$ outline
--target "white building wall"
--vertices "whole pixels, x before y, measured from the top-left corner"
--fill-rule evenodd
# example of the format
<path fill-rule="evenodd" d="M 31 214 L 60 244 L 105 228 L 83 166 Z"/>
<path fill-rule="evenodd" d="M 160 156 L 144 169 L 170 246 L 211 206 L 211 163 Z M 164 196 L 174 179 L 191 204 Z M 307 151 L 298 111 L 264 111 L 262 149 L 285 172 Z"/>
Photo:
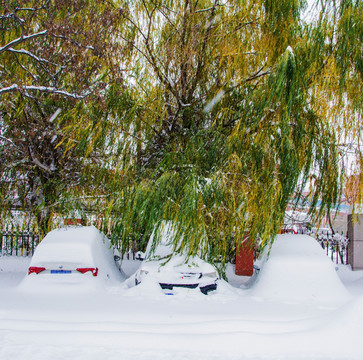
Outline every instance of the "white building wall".
<path fill-rule="evenodd" d="M 351 266 L 353 270 L 363 270 L 363 214 L 359 215 L 348 215 L 348 237 L 350 241 L 348 248 L 348 261 Z"/>

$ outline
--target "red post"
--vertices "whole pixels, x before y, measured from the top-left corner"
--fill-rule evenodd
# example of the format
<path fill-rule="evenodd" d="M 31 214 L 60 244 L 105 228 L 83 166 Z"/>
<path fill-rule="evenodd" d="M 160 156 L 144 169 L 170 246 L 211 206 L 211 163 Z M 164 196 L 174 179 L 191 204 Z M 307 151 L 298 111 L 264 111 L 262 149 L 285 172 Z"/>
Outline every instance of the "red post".
<path fill-rule="evenodd" d="M 67 218 L 68 219 L 64 219 L 64 225 L 68 226 L 73 225 L 81 225 L 82 221 L 81 219 L 77 219 Z"/>
<path fill-rule="evenodd" d="M 237 243 L 236 252 L 236 256 L 235 273 L 236 275 L 247 276 L 252 276 L 253 274 L 253 267 L 254 257 L 253 248 L 247 242 L 247 236 L 245 236 L 242 243 L 239 246 Z"/>

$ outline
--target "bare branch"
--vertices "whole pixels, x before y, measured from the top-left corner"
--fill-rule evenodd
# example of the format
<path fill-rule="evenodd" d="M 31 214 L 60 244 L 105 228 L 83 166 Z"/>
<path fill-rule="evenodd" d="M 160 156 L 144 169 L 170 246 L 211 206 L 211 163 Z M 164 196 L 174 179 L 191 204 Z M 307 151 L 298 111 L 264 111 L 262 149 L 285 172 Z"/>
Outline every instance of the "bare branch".
<path fill-rule="evenodd" d="M 13 40 L 6 45 L 0 48 L 0 54 L 19 44 L 34 38 L 42 36 L 46 36 L 48 33 L 47 29 L 43 31 L 30 35 L 26 36 L 22 36 L 18 38 Z"/>
<path fill-rule="evenodd" d="M 155 73 L 159 79 L 175 97 L 179 102 L 179 98 L 177 94 L 173 88 L 169 80 L 165 74 L 163 74 L 158 64 L 160 64 L 160 60 L 158 63 L 157 58 L 156 59 L 157 54 L 155 54 L 151 48 L 150 43 L 150 39 L 152 20 L 153 15 L 156 10 L 155 6 L 151 13 L 148 12 L 149 21 L 148 26 L 148 32 L 146 37 L 144 38 L 145 42 L 145 46 L 148 54 L 147 58 L 150 64 L 153 68 Z"/>
<path fill-rule="evenodd" d="M 215 10 L 215 7 L 218 6 L 222 7 L 226 5 L 227 3 L 222 4 L 218 4 L 218 3 L 208 8 L 197 10 L 196 9 L 195 13 L 200 13 L 204 12 L 211 11 Z"/>
<path fill-rule="evenodd" d="M 18 20 L 23 23 L 26 21 L 16 16 L 16 15 L 12 13 L 10 14 L 0 15 L 0 20 L 10 19 L 14 19 L 12 18 L 17 17 Z"/>
<path fill-rule="evenodd" d="M 27 93 L 29 92 L 27 91 L 39 91 L 41 92 L 57 94 L 76 99 L 83 99 L 92 93 L 90 91 L 82 94 L 70 93 L 66 91 L 58 89 L 53 87 L 37 86 L 28 85 L 20 86 L 16 84 L 14 84 L 10 86 L 5 88 L 0 89 L 0 94 L 18 91 L 22 93 L 24 96 L 29 97 L 33 97 Z"/>
<path fill-rule="evenodd" d="M 41 163 L 37 158 L 33 158 L 32 161 L 33 163 L 45 171 L 49 173 L 52 173 L 52 170 L 47 166 Z"/>
<path fill-rule="evenodd" d="M 88 45 L 84 45 L 73 39 L 62 35 L 58 35 L 53 33 L 53 34 L 50 35 L 53 36 L 55 38 L 61 39 L 65 41 L 68 41 L 80 48 L 84 48 L 85 49 L 94 51 L 96 49 L 92 46 Z"/>
<path fill-rule="evenodd" d="M 146 35 L 145 35 L 140 27 L 129 17 L 125 16 L 125 19 L 131 23 L 144 39 L 146 39 Z"/>
<path fill-rule="evenodd" d="M 21 68 L 32 77 L 35 82 L 37 79 L 37 77 L 33 74 L 32 73 L 27 67 L 22 64 L 18 58 L 19 57 L 15 54 L 14 54 L 16 61 Z"/>
<path fill-rule="evenodd" d="M 215 1 L 212 7 L 211 14 L 210 14 L 208 26 L 205 33 L 202 44 L 201 49 L 199 53 L 199 58 L 198 60 L 196 72 L 191 87 L 191 91 L 189 95 L 193 95 L 194 92 L 198 83 L 200 74 L 205 65 L 204 58 L 206 45 L 213 27 L 213 19 L 215 16 L 215 12 L 218 5 L 218 0 L 215 0 Z"/>
<path fill-rule="evenodd" d="M 0 134 L 0 139 L 4 140 L 8 142 L 14 146 L 16 147 L 15 143 L 10 139 L 7 138 L 1 135 Z"/>
<path fill-rule="evenodd" d="M 50 63 L 49 62 L 49 61 L 43 58 L 40 58 L 35 55 L 32 53 L 24 49 L 21 49 L 17 50 L 13 48 L 9 48 L 8 51 L 11 52 L 15 53 L 20 54 L 26 55 L 30 57 L 38 62 Z M 54 63 L 53 65 L 55 65 Z"/>
<path fill-rule="evenodd" d="M 18 153 L 24 154 L 24 151 L 17 146 L 12 140 L 5 137 L 1 135 L 0 134 L 0 139 L 9 143 L 16 149 Z"/>
<path fill-rule="evenodd" d="M 262 73 L 260 73 L 260 72 L 253 75 L 246 79 L 245 78 L 245 82 L 247 82 L 252 81 L 264 76 L 269 75 L 271 74 L 270 70 L 268 70 Z"/>

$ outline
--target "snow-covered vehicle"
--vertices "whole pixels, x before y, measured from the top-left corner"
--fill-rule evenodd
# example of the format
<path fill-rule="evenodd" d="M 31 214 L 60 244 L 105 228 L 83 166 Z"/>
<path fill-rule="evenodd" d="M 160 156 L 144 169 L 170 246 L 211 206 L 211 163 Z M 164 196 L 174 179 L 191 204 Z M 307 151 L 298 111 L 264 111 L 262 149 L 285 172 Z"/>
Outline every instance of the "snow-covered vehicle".
<path fill-rule="evenodd" d="M 294 303 L 304 302 L 319 301 L 323 303 L 336 302 L 344 302 L 349 300 L 350 296 L 338 276 L 334 264 L 319 244 L 313 237 L 306 235 L 283 234 L 277 235 L 271 247 L 266 247 L 262 257 L 261 270 L 254 280 L 251 294 L 258 298 L 283 301 Z"/>
<path fill-rule="evenodd" d="M 109 241 L 105 235 L 93 226 L 77 227 L 72 226 L 54 230 L 48 233 L 35 250 L 29 266 L 27 278 L 35 278 L 57 283 L 60 278 L 60 282 L 77 281 L 83 281 L 86 279 L 97 279 L 97 281 L 121 280 L 122 276 L 119 267 L 115 261 L 115 257 Z"/>
<path fill-rule="evenodd" d="M 203 260 L 198 256 L 189 257 L 185 254 L 173 254 L 175 231 L 171 222 L 163 222 L 160 228 L 159 242 L 155 244 L 156 234 L 154 230 L 149 240 L 142 265 L 135 274 L 135 285 L 142 283 L 147 279 L 158 282 L 161 288 L 168 294 L 173 294 L 173 290 L 176 288 L 199 289 L 202 293 L 206 295 L 210 292 L 216 290 L 219 277 L 215 268 L 210 264 Z"/>

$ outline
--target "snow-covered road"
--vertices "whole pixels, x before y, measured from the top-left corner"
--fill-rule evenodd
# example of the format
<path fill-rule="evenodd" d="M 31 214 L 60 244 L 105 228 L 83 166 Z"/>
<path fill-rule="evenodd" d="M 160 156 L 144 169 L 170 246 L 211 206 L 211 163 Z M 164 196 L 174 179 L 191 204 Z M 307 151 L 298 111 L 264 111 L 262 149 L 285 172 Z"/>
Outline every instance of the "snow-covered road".
<path fill-rule="evenodd" d="M 188 359 L 269 359 L 320 360 L 333 359 L 362 360 L 363 353 L 363 272 L 353 272 L 347 267 L 341 266 L 337 272 L 351 295 L 350 299 L 325 302 L 314 300 L 293 301 L 276 297 L 269 299 L 264 298 L 261 293 L 232 286 L 226 283 L 220 284 L 217 294 L 205 296 L 197 292 L 183 291 L 174 296 L 165 296 L 160 289 L 149 284 L 130 289 L 122 284 L 104 289 L 94 289 L 71 287 L 58 291 L 54 289 L 23 288 L 19 285 L 26 273 L 29 258 L 0 257 L 0 360 L 28 360 L 69 359 L 86 360 L 138 359 L 142 360 L 161 359 L 169 360 Z M 132 272 L 137 264 L 124 262 L 124 266 Z M 284 283 L 269 284 L 282 287 L 279 293 L 284 294 Z M 238 285 L 235 277 L 234 284 Z"/>

